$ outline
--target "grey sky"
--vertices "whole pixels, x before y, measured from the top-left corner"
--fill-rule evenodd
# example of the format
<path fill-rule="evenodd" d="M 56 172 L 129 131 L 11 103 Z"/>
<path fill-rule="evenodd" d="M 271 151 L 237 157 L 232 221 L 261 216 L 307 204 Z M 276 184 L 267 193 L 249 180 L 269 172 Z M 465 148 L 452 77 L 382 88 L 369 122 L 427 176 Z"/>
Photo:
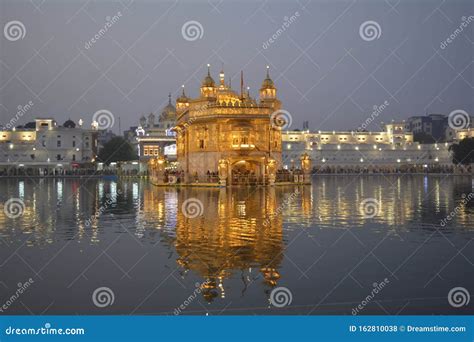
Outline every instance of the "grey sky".
<path fill-rule="evenodd" d="M 206 71 L 206 64 L 210 62 L 215 81 L 223 63 L 227 78 L 231 75 L 234 89 L 239 88 L 239 72 L 243 69 L 246 83 L 255 97 L 265 74 L 265 66 L 269 64 L 284 107 L 293 117 L 293 128 L 301 128 L 302 120 L 309 120 L 311 129 L 355 129 L 371 114 L 373 106 L 389 101 L 389 105 L 367 129 L 377 129 L 378 122 L 431 113 L 448 113 L 458 108 L 474 114 L 474 20 L 443 49 L 439 46 L 470 16 L 474 16 L 474 1 L 462 1 L 382 1 L 179 1 L 175 2 L 155 1 L 2 1 L 0 5 L 0 22 L 2 30 L 0 40 L 0 122 L 4 124 L 15 115 L 17 106 L 33 101 L 34 105 L 17 123 L 22 124 L 38 116 L 54 117 L 62 124 L 68 117 L 77 121 L 81 117 L 88 125 L 95 111 L 103 109 L 111 111 L 116 118 L 114 131 L 118 133 L 118 120 L 120 116 L 122 130 L 138 123 L 139 117 L 152 111 L 159 113 L 167 101 L 168 92 L 172 92 L 174 98 L 179 94 L 181 84 L 185 83 L 188 96 L 197 96 L 200 83 Z M 25 25 L 25 38 L 14 41 L 7 40 L 3 31 L 7 23 L 16 19 Z M 190 42 L 183 38 L 181 26 L 192 19 L 203 26 L 202 38 Z M 362 39 L 358 29 L 365 21 L 376 21 L 381 29 L 380 38 L 369 41 Z M 85 46 L 105 25 L 107 16 L 112 17 L 120 11 L 122 16 L 87 50 Z M 297 11 L 298 15 L 284 32 L 277 34 L 277 30 Z M 272 44 L 267 42 L 274 34 L 278 36 Z"/>

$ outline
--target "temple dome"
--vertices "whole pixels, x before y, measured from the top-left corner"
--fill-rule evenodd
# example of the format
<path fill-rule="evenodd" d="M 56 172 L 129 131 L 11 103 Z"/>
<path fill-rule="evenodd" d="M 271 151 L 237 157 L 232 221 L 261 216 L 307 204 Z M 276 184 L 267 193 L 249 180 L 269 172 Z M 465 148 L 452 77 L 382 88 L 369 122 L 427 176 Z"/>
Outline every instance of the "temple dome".
<path fill-rule="evenodd" d="M 269 68 L 267 65 L 267 72 L 266 77 L 262 83 L 261 89 L 275 89 L 275 86 L 273 81 L 270 77 L 269 72 Z"/>
<path fill-rule="evenodd" d="M 159 119 L 159 121 L 169 121 L 176 120 L 176 108 L 172 105 L 171 100 L 171 94 L 169 94 L 169 101 L 167 106 L 165 107 L 164 108 Z"/>
<path fill-rule="evenodd" d="M 64 122 L 63 127 L 68 128 L 75 128 L 76 126 L 76 124 L 70 119 L 68 119 L 68 120 Z"/>
<path fill-rule="evenodd" d="M 202 87 L 215 87 L 215 82 L 213 78 L 211 77 L 210 72 L 210 66 L 208 63 L 208 72 L 202 83 Z"/>

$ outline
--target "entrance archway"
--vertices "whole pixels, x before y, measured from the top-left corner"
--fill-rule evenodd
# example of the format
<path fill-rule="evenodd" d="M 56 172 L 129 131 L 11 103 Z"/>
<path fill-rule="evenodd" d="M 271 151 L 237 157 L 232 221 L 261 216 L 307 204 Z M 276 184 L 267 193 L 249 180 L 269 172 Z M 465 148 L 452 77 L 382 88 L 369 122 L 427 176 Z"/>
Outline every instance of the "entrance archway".
<path fill-rule="evenodd" d="M 231 185 L 255 185 L 264 183 L 264 174 L 263 165 L 261 162 L 253 160 L 239 160 L 231 164 Z"/>

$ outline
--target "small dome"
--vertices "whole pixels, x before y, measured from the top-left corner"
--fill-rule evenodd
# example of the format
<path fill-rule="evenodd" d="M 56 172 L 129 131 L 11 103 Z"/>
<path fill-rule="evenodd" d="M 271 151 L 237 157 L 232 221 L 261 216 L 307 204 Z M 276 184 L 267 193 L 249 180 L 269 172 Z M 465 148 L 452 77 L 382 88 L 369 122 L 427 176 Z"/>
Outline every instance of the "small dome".
<path fill-rule="evenodd" d="M 275 86 L 273 81 L 270 77 L 269 72 L 269 68 L 267 65 L 267 72 L 266 77 L 263 82 L 261 88 L 262 89 L 275 89 Z"/>
<path fill-rule="evenodd" d="M 215 86 L 215 82 L 211 76 L 210 73 L 210 66 L 208 63 L 208 72 L 202 83 L 202 87 L 213 87 Z"/>
<path fill-rule="evenodd" d="M 167 106 L 165 107 L 164 108 L 159 119 L 159 121 L 164 121 L 175 120 L 176 118 L 176 108 L 172 105 L 171 100 L 171 94 L 169 94 L 169 101 Z"/>
<path fill-rule="evenodd" d="M 76 126 L 76 124 L 70 119 L 68 119 L 68 120 L 64 122 L 63 127 L 68 128 L 75 128 Z"/>
<path fill-rule="evenodd" d="M 185 103 L 189 102 L 189 98 L 185 95 L 184 87 L 183 85 L 181 97 L 177 98 L 177 102 L 180 103 Z"/>

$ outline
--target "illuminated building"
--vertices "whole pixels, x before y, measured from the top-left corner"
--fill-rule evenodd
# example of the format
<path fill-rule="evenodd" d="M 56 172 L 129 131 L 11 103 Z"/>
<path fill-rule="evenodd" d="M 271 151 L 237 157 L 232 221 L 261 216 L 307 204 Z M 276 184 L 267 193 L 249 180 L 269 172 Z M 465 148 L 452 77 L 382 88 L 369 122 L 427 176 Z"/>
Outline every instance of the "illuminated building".
<path fill-rule="evenodd" d="M 176 160 L 176 143 L 175 134 L 172 130 L 176 123 L 176 108 L 172 105 L 170 93 L 167 106 L 163 110 L 156 123 L 155 114 L 151 113 L 147 117 L 143 116 L 140 119 L 140 125 L 134 130 L 131 142 L 136 146 L 140 161 L 147 161 L 152 158 L 164 155 L 171 161 Z"/>
<path fill-rule="evenodd" d="M 224 71 L 219 72 L 219 84 L 215 83 L 208 66 L 208 71 L 200 87 L 200 96 L 196 98 L 188 98 L 183 90 L 183 94 L 176 100 L 177 114 L 177 124 L 175 128 L 177 135 L 177 157 L 179 166 L 184 172 L 186 183 L 198 181 L 205 181 L 209 173 L 219 175 L 219 181 L 221 185 L 229 185 L 239 182 L 239 176 L 251 177 L 259 184 L 270 184 L 274 182 L 276 170 L 281 167 L 281 129 L 271 123 L 271 114 L 280 109 L 281 104 L 277 97 L 277 90 L 269 74 L 268 70 L 259 92 L 259 101 L 251 97 L 249 91 L 244 92 L 243 76 L 241 76 L 241 87 L 240 94 L 231 89 L 230 83 L 226 85 Z"/>
<path fill-rule="evenodd" d="M 384 130 L 380 132 L 359 132 L 325 131 L 314 132 L 306 131 L 282 131 L 283 157 L 283 167 L 291 169 L 304 153 L 309 155 L 317 169 L 331 169 L 335 170 L 342 169 L 374 170 L 381 169 L 391 171 L 401 168 L 414 166 L 423 167 L 427 165 L 452 166 L 452 159 L 449 150 L 449 144 L 445 143 L 435 144 L 420 144 L 413 141 L 413 133 L 406 131 L 404 123 L 393 123 L 384 125 Z"/>
<path fill-rule="evenodd" d="M 96 126 L 93 125 L 91 129 L 85 129 L 79 123 L 78 127 L 72 120 L 67 120 L 62 126 L 58 126 L 55 120 L 50 118 L 37 118 L 35 122 L 34 128 L 22 128 L 0 131 L 0 171 L 3 173 L 10 173 L 15 171 L 15 169 L 20 169 L 29 174 L 33 174 L 57 171 L 68 170 L 85 166 L 90 167 L 90 163 L 94 162 L 97 151 L 97 138 L 98 132 Z"/>

